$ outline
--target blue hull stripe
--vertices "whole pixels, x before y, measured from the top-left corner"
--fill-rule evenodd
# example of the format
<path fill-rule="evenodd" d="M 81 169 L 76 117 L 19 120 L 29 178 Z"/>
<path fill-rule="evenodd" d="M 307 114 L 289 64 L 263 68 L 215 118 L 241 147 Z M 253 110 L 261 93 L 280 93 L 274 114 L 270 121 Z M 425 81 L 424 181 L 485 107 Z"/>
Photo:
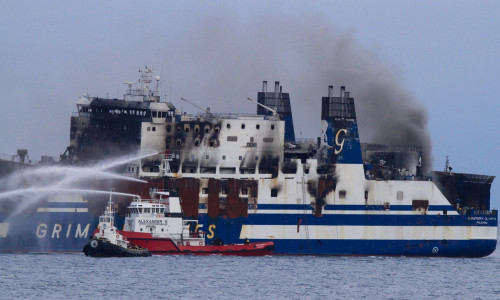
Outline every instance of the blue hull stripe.
<path fill-rule="evenodd" d="M 319 255 L 323 254 L 350 255 L 393 255 L 424 256 L 470 257 L 478 257 L 490 255 L 495 249 L 497 240 L 472 240 L 468 241 L 458 240 L 436 241 L 414 240 L 409 241 L 401 240 L 275 240 L 275 254 L 310 254 Z"/>

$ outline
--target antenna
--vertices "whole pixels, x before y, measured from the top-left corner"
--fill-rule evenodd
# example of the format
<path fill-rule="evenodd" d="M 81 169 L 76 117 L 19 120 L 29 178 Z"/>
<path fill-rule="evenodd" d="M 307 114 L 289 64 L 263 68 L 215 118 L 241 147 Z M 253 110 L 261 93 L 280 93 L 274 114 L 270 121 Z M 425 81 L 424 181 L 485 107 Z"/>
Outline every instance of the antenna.
<path fill-rule="evenodd" d="M 114 188 L 110 188 L 109 191 L 110 189 L 109 196 L 108 208 L 109 214 L 113 215 L 111 214 L 115 213 L 113 211 L 112 203 L 113 205 L 112 196 L 114 192 Z"/>
<path fill-rule="evenodd" d="M 160 76 L 156 76 L 156 92 L 158 95 L 159 91 L 159 88 Z"/>
<path fill-rule="evenodd" d="M 446 159 L 444 172 L 449 172 L 450 174 L 453 168 L 450 166 L 449 161 L 449 157 L 447 154 Z"/>

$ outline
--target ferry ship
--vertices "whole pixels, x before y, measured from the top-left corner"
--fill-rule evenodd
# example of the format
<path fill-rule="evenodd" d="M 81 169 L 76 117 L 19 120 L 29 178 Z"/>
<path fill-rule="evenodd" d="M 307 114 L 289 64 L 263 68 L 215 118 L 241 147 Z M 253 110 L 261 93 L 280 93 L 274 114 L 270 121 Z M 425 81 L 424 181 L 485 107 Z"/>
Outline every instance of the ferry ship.
<path fill-rule="evenodd" d="M 354 99 L 342 86 L 335 96 L 333 86 L 328 87 L 326 95 L 320 99 L 321 131 L 318 138 L 308 140 L 295 138 L 290 96 L 276 81 L 273 91 L 267 91 L 267 82 L 263 82 L 262 91 L 257 94 L 257 114 L 215 113 L 194 104 L 203 111 L 198 114 L 188 114 L 177 109 L 172 103 L 160 101 L 158 86 L 160 79 L 156 76 L 156 89 L 152 89 L 153 71 L 147 67 L 142 70 L 139 88 L 130 82 L 124 99 L 105 99 L 85 95 L 77 100 L 78 113 L 71 117 L 70 144 L 62 156 L 61 164 L 91 164 L 113 157 L 133 153 L 144 155 L 158 153 L 128 164 L 118 171 L 148 181 L 141 183 L 119 180 L 95 181 L 90 188 L 105 190 L 112 187 L 118 191 L 146 197 L 158 190 L 174 190 L 179 194 L 183 215 L 202 224 L 207 231 L 205 244 L 211 244 L 216 240 L 228 244 L 241 244 L 247 239 L 253 242 L 273 241 L 275 246 L 274 254 L 315 255 L 386 255 L 476 257 L 487 256 L 495 250 L 497 241 L 498 212 L 490 207 L 490 189 L 494 176 L 457 173 L 447 167 L 445 171 L 423 174 L 421 147 L 413 145 L 393 146 L 360 143 Z M 80 251 L 94 230 L 106 203 L 95 196 L 81 195 L 56 195 L 21 214 L 19 218 L 6 222 L 8 208 L 4 200 L 0 212 L 0 251 Z M 117 222 L 123 224 L 126 210 L 132 199 L 118 195 Z"/>

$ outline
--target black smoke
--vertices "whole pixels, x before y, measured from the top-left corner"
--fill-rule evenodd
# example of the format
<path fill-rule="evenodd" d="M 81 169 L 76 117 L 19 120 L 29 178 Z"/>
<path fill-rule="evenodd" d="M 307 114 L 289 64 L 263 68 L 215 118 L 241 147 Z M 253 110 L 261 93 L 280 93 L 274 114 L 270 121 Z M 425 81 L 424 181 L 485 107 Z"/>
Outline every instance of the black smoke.
<path fill-rule="evenodd" d="M 209 103 L 213 111 L 236 112 L 235 110 L 255 112 L 254 105 L 243 100 L 248 96 L 253 98 L 261 88 L 261 80 L 269 80 L 268 91 L 274 88 L 273 80 L 279 80 L 283 86 L 283 92 L 290 92 L 297 138 L 314 138 L 319 135 L 321 96 L 327 96 L 327 85 L 334 85 L 337 92 L 343 84 L 355 99 L 361 142 L 408 146 L 423 146 L 423 171 L 429 171 L 431 164 L 431 140 L 427 125 L 428 119 L 427 113 L 401 81 L 397 67 L 382 57 L 376 50 L 359 43 L 353 30 L 331 25 L 322 14 L 309 13 L 281 15 L 264 13 L 244 19 L 238 18 L 228 10 L 202 16 L 197 23 L 191 24 L 190 30 L 182 34 L 176 42 L 180 50 L 171 52 L 171 59 L 179 69 L 175 76 L 186 77 L 187 81 L 197 83 L 189 89 L 179 87 L 176 92 L 193 95 L 199 103 Z"/>

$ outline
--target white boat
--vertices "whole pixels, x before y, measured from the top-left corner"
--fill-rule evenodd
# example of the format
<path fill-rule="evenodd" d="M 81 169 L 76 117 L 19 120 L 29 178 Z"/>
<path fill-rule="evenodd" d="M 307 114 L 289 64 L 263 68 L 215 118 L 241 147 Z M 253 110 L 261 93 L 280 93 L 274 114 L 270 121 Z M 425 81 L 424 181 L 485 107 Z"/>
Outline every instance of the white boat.
<path fill-rule="evenodd" d="M 112 208 L 112 202 L 110 194 L 109 204 L 104 213 L 104 214 L 99 217 L 99 224 L 97 229 L 90 241 L 84 246 L 83 251 L 87 256 L 100 257 L 124 257 L 147 256 L 151 256 L 151 253 L 147 249 L 130 243 L 117 229 L 114 222 L 114 212 Z"/>

